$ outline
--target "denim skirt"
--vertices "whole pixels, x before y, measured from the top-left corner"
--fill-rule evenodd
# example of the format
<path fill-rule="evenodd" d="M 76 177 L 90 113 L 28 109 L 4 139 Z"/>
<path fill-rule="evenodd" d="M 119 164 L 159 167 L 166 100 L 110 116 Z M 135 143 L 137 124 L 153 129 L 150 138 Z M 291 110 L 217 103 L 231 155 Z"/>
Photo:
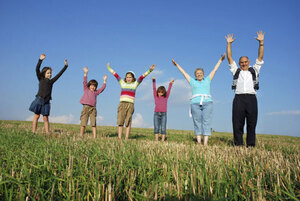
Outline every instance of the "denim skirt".
<path fill-rule="evenodd" d="M 36 114 L 42 114 L 44 116 L 49 116 L 50 114 L 50 101 L 46 102 L 45 103 L 44 99 L 39 96 L 36 96 L 35 100 L 32 102 L 29 108 L 29 110 L 35 113 Z"/>

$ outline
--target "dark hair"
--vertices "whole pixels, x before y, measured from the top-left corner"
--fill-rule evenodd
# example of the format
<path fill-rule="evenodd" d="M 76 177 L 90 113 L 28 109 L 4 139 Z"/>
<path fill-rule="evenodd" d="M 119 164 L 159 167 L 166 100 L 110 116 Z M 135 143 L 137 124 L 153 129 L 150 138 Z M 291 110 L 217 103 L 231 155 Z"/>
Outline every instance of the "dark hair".
<path fill-rule="evenodd" d="M 243 59 L 244 57 L 247 58 L 248 62 L 249 60 L 250 59 L 246 56 L 241 56 L 239 59 L 239 63 L 242 57 Z"/>
<path fill-rule="evenodd" d="M 94 80 L 90 80 L 87 85 L 89 89 L 90 85 L 94 85 L 97 89 L 98 83 L 97 81 L 93 79 Z"/>
<path fill-rule="evenodd" d="M 44 79 L 45 78 L 45 74 L 47 70 L 51 70 L 52 72 L 52 68 L 50 67 L 44 67 L 40 73 L 40 78 Z"/>
<path fill-rule="evenodd" d="M 127 72 L 125 76 L 125 77 L 124 81 L 127 82 L 126 79 L 127 74 L 130 74 L 133 78 L 133 82 L 137 81 L 136 80 L 136 79 L 133 73 L 131 72 Z"/>
<path fill-rule="evenodd" d="M 166 90 L 164 86 L 159 86 L 161 87 L 158 87 L 157 91 L 157 95 L 158 97 L 158 93 L 161 92 L 162 92 L 164 97 L 168 96 L 167 95 L 167 94 Z"/>

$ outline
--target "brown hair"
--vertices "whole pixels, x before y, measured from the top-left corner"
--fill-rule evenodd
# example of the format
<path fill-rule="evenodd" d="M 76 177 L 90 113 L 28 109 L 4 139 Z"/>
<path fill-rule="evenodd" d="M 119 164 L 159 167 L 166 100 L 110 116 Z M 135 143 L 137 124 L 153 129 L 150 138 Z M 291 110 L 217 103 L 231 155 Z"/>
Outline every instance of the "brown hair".
<path fill-rule="evenodd" d="M 90 80 L 87 85 L 89 89 L 90 85 L 94 85 L 97 89 L 98 83 L 97 81 L 93 79 L 94 80 Z"/>
<path fill-rule="evenodd" d="M 40 73 L 40 78 L 44 79 L 45 78 L 45 74 L 47 70 L 51 70 L 52 72 L 52 68 L 50 67 L 44 67 Z"/>
<path fill-rule="evenodd" d="M 125 77 L 124 81 L 127 82 L 126 79 L 127 74 L 129 74 L 133 77 L 133 81 L 131 82 L 135 82 L 136 80 L 136 79 L 133 73 L 131 72 L 127 72 L 125 76 Z"/>
<path fill-rule="evenodd" d="M 167 95 L 167 94 L 166 90 L 164 86 L 159 86 L 161 87 L 158 87 L 157 91 L 157 95 L 158 97 L 158 93 L 161 92 L 162 92 L 164 97 L 168 96 Z"/>

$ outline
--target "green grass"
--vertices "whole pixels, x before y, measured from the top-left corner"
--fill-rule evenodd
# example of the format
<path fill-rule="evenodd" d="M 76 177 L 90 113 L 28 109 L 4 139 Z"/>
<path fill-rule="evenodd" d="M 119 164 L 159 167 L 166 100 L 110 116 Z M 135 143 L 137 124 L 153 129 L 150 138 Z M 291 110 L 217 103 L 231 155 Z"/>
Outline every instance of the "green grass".
<path fill-rule="evenodd" d="M 11 121 L 0 121 L 0 200 L 265 200 L 300 200 L 300 138 L 284 136 L 262 135 L 257 135 L 257 144 L 256 148 L 236 147 L 232 146 L 232 134 L 215 132 L 209 140 L 209 147 L 196 145 L 192 131 L 168 130 L 167 142 L 163 143 L 154 141 L 153 129 L 145 129 L 133 128 L 129 140 L 120 142 L 117 137 L 117 127 L 98 127 L 97 139 L 92 138 L 91 130 L 87 129 L 87 135 L 83 138 L 79 137 L 79 125 L 51 124 L 51 134 L 47 135 L 42 132 L 43 125 L 39 123 L 38 134 L 31 133 L 31 122 Z"/>

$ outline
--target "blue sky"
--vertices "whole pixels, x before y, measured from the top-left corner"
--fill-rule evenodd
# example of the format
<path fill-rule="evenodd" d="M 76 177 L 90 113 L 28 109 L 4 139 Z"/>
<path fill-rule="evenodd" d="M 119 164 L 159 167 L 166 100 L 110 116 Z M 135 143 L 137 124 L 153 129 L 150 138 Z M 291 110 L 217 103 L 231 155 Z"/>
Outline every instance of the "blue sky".
<path fill-rule="evenodd" d="M 254 38 L 259 30 L 265 31 L 265 45 L 264 64 L 260 73 L 260 89 L 257 94 L 259 111 L 257 133 L 300 136 L 300 107 L 299 103 L 300 67 L 296 59 L 300 57 L 300 32 L 299 15 L 300 0 L 280 1 L 241 1 L 206 1 L 148 0 L 76 1 L 72 0 L 62 1 L 55 0 L 47 1 L 16 1 L 0 0 L 0 68 L 2 77 L 0 81 L 0 119 L 15 120 L 31 120 L 32 114 L 28 108 L 38 89 L 38 82 L 35 75 L 35 67 L 41 53 L 46 53 L 46 58 L 41 66 L 51 66 L 55 75 L 63 66 L 66 57 L 70 66 L 54 86 L 52 96 L 50 122 L 78 123 L 82 107 L 78 101 L 82 95 L 83 66 L 89 66 L 88 79 L 95 79 L 102 84 L 102 76 L 108 75 L 107 88 L 98 98 L 98 125 L 116 125 L 117 108 L 119 101 L 120 87 L 116 80 L 106 69 L 106 63 L 110 62 L 113 69 L 123 77 L 127 71 L 133 70 L 137 76 L 143 74 L 151 64 L 156 64 L 156 70 L 146 78 L 137 89 L 133 127 L 153 127 L 154 102 L 152 93 L 151 76 L 157 77 L 157 85 L 167 86 L 172 77 L 176 79 L 168 102 L 168 128 L 193 130 L 192 119 L 188 117 L 190 90 L 188 83 L 171 62 L 172 57 L 191 75 L 196 67 L 203 67 L 207 76 L 226 49 L 225 34 L 233 33 L 237 40 L 233 44 L 233 57 L 236 61 L 241 55 L 247 55 L 253 65 L 258 53 L 258 43 Z M 231 110 L 234 93 L 231 89 L 232 77 L 226 59 L 221 65 L 212 82 L 211 92 L 214 100 L 214 109 L 212 126 L 215 131 L 232 132 Z"/>

